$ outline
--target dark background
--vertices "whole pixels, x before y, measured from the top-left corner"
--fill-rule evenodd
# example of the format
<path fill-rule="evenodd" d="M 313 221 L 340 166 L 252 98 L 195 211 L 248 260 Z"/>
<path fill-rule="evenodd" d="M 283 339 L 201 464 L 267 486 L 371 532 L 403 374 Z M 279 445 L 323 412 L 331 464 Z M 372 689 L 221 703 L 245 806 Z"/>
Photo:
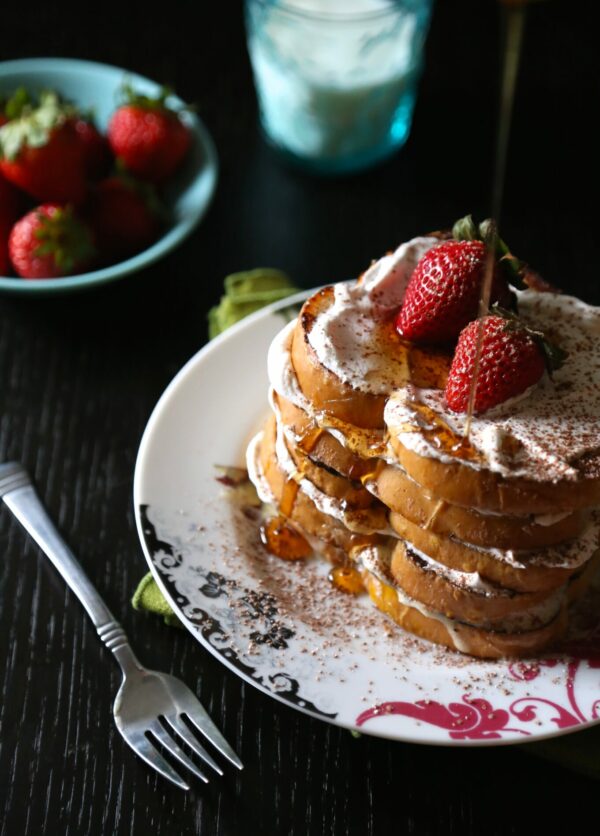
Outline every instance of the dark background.
<path fill-rule="evenodd" d="M 247 769 L 185 794 L 169 786 L 129 752 L 112 723 L 112 702 L 119 683 L 119 670 L 102 648 L 78 603 L 5 510 L 0 513 L 0 836 L 19 834 L 375 834 L 391 832 L 426 834 L 524 833 L 546 827 L 573 827 L 596 812 L 595 783 L 515 748 L 447 749 L 403 745 L 351 734 L 290 710 L 234 677 L 186 634 L 130 609 L 130 597 L 145 568 L 135 530 L 131 494 L 137 446 L 154 404 L 175 372 L 206 340 L 206 310 L 217 301 L 226 273 L 263 264 L 286 269 L 298 285 L 308 287 L 357 275 L 374 258 L 416 233 L 442 227 L 469 211 L 483 218 L 489 205 L 499 67 L 499 24 L 496 3 L 438 0 L 412 134 L 403 152 L 385 166 L 354 177 L 318 180 L 285 167 L 260 139 L 240 2 L 175 2 L 152 13 L 146 4 L 111 1 L 72 9 L 65 4 L 4 4 L 0 51 L 3 59 L 49 55 L 88 58 L 121 66 L 173 85 L 182 97 L 194 102 L 216 142 L 222 168 L 213 206 L 196 232 L 174 253 L 148 271 L 94 292 L 42 301 L 0 297 L 0 460 L 19 459 L 29 468 L 54 519 L 129 635 L 143 663 L 178 674 L 193 687 L 243 759 Z M 592 124 L 598 104 L 599 64 L 591 4 L 548 1 L 530 8 L 513 128 L 501 232 L 513 248 L 552 282 L 599 304 L 596 195 L 598 137 Z"/>

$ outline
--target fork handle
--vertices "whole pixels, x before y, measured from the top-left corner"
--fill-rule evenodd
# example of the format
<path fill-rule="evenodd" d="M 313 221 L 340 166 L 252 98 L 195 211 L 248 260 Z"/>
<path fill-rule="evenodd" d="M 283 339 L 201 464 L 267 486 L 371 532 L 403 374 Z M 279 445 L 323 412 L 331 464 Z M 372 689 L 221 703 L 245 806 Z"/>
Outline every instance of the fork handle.
<path fill-rule="evenodd" d="M 132 666 L 141 667 L 130 647 L 125 633 L 85 573 L 74 555 L 57 530 L 40 500 L 25 469 L 19 463 L 7 463 L 0 465 L 0 497 L 60 573 L 70 588 L 77 596 L 87 612 L 104 644 L 114 653 L 124 673 Z"/>

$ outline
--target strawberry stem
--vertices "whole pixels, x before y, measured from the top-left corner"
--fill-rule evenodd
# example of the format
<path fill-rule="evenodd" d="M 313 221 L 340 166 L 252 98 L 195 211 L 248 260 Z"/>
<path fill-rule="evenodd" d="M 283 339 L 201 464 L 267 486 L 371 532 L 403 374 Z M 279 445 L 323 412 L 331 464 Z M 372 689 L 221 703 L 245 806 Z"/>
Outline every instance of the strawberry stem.
<path fill-rule="evenodd" d="M 549 340 L 543 332 L 531 328 L 521 319 L 514 313 L 503 308 L 496 304 L 492 306 L 490 313 L 506 320 L 506 329 L 513 331 L 523 331 L 534 340 L 543 355 L 548 373 L 552 378 L 552 372 L 560 368 L 564 363 L 568 356 L 568 352 Z"/>
<path fill-rule="evenodd" d="M 38 215 L 40 225 L 34 234 L 40 243 L 35 250 L 36 256 L 52 255 L 56 265 L 62 272 L 68 273 L 81 264 L 91 259 L 95 253 L 91 234 L 87 226 L 76 217 L 71 206 L 58 208 L 50 218 L 42 214 Z"/>
<path fill-rule="evenodd" d="M 118 102 L 119 106 L 127 105 L 136 107 L 147 110 L 160 110 L 175 113 L 194 109 L 192 105 L 185 105 L 177 111 L 167 105 L 167 99 L 174 94 L 173 88 L 164 84 L 160 89 L 158 96 L 154 96 L 145 95 L 136 91 L 130 82 L 126 80 L 122 84 L 118 96 Z"/>
<path fill-rule="evenodd" d="M 456 221 L 452 228 L 452 234 L 455 240 L 478 240 L 484 242 L 489 247 L 493 247 L 496 258 L 505 272 L 507 280 L 522 289 L 524 287 L 523 274 L 528 266 L 512 254 L 507 245 L 498 234 L 496 223 L 493 219 L 486 219 L 477 225 L 470 214 Z"/>

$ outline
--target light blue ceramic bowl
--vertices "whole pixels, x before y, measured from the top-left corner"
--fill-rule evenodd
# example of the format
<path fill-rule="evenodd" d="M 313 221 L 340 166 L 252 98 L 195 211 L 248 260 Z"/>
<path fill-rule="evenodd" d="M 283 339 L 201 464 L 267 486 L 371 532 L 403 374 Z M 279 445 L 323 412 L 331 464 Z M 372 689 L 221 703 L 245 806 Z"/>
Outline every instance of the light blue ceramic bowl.
<path fill-rule="evenodd" d="M 87 273 L 56 279 L 31 280 L 9 277 L 0 277 L 0 291 L 22 294 L 50 294 L 70 292 L 109 282 L 145 268 L 175 248 L 193 230 L 207 210 L 216 185 L 218 167 L 216 151 L 210 136 L 201 121 L 187 110 L 182 116 L 191 127 L 194 137 L 193 147 L 183 167 L 168 185 L 165 197 L 170 220 L 162 235 L 153 245 L 125 261 Z M 99 128 L 104 131 L 111 115 L 117 105 L 118 92 L 125 78 L 140 92 L 151 95 L 159 94 L 160 85 L 134 73 L 112 66 L 73 59 L 37 58 L 0 63 L 0 96 L 22 85 L 34 91 L 42 89 L 55 89 L 63 96 L 83 108 L 92 109 Z M 183 102 L 174 95 L 169 102 L 175 107 L 183 107 Z"/>

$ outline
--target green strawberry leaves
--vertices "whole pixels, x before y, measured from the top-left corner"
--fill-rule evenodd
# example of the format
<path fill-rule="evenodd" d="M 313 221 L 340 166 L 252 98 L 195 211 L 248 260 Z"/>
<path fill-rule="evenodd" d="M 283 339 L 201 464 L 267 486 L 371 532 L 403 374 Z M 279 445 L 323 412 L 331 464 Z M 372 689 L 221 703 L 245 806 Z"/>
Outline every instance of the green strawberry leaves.
<path fill-rule="evenodd" d="M 13 162 L 24 147 L 39 148 L 47 144 L 52 131 L 67 120 L 76 116 L 78 112 L 74 106 L 62 101 L 54 90 L 40 93 L 39 101 L 35 102 L 24 88 L 20 88 L 8 102 L 5 111 L 10 120 L 0 128 L 0 157 Z M 11 119 L 8 110 L 9 106 L 14 115 Z"/>
<path fill-rule="evenodd" d="M 96 254 L 91 233 L 87 226 L 75 216 L 72 207 L 68 206 L 64 208 L 57 208 L 51 217 L 38 213 L 39 225 L 34 234 L 40 243 L 35 250 L 35 256 L 41 256 L 52 255 L 56 266 L 66 275 L 79 266 L 89 261 Z"/>
<path fill-rule="evenodd" d="M 498 305 L 493 305 L 489 314 L 499 316 L 506 320 L 506 331 L 521 331 L 526 333 L 532 339 L 533 339 L 543 355 L 547 371 L 551 378 L 553 372 L 560 368 L 564 363 L 568 356 L 568 352 L 551 342 L 542 331 L 536 330 L 530 327 L 513 312 L 505 309 Z"/>
<path fill-rule="evenodd" d="M 130 82 L 125 80 L 121 86 L 118 96 L 118 106 L 128 105 L 140 108 L 146 110 L 158 110 L 170 113 L 177 113 L 183 110 L 194 110 L 193 105 L 186 105 L 177 111 L 167 105 L 167 101 L 174 93 L 173 89 L 169 86 L 163 85 L 160 90 L 158 96 L 150 96 L 137 92 Z"/>
<path fill-rule="evenodd" d="M 471 215 L 469 214 L 455 223 L 452 228 L 452 235 L 457 240 L 479 240 L 483 242 L 494 250 L 496 258 L 505 272 L 507 280 L 522 290 L 524 286 L 523 273 L 528 266 L 512 255 L 508 247 L 498 234 L 496 223 L 493 219 L 486 219 L 479 224 L 475 223 Z"/>
<path fill-rule="evenodd" d="M 561 293 L 559 289 L 548 282 L 525 262 L 513 255 L 505 242 L 499 237 L 495 222 L 490 218 L 477 225 L 470 214 L 456 221 L 452 228 L 452 237 L 456 240 L 481 240 L 489 247 L 493 248 L 496 258 L 504 272 L 507 281 L 519 289 L 529 288 L 541 292 Z"/>

